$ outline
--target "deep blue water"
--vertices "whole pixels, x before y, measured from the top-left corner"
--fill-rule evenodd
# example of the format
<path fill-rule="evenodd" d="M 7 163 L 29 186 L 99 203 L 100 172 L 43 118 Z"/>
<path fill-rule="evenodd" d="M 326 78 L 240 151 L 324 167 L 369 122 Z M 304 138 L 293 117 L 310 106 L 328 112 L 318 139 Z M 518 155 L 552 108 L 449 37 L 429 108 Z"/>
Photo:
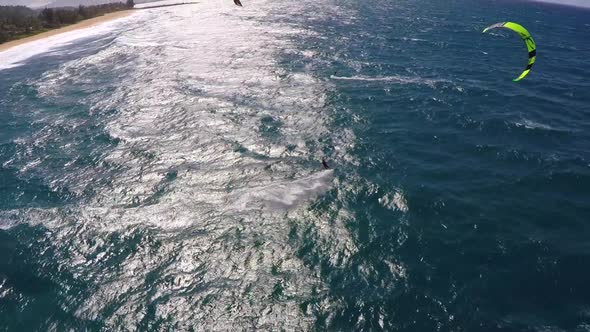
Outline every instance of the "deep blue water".
<path fill-rule="evenodd" d="M 243 11 L 217 4 L 146 11 L 121 22 L 116 28 L 36 55 L 18 66 L 0 71 L 0 280 L 0 327 L 4 330 L 195 330 L 590 331 L 590 70 L 587 65 L 590 52 L 590 10 L 520 1 L 258 1 L 246 2 Z M 538 59 L 529 77 L 518 83 L 511 82 L 526 66 L 526 48 L 517 35 L 505 30 L 482 35 L 483 27 L 502 21 L 515 21 L 529 29 L 538 45 Z M 321 158 L 325 158 L 335 171 L 321 171 Z"/>

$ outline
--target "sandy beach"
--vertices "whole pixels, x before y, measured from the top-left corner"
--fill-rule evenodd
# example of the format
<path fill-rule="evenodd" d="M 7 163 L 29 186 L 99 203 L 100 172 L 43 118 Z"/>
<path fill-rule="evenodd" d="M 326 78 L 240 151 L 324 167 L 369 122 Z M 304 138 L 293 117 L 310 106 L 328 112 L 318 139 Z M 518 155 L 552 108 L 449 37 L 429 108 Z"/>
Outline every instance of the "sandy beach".
<path fill-rule="evenodd" d="M 72 31 L 80 29 L 88 28 L 99 24 L 105 22 L 115 19 L 121 18 L 129 15 L 135 11 L 133 10 L 127 10 L 110 13 L 101 16 L 85 20 L 78 23 L 74 24 L 61 28 L 56 29 L 28 37 L 0 44 L 0 52 L 6 51 L 13 47 L 17 46 L 63 33 Z"/>

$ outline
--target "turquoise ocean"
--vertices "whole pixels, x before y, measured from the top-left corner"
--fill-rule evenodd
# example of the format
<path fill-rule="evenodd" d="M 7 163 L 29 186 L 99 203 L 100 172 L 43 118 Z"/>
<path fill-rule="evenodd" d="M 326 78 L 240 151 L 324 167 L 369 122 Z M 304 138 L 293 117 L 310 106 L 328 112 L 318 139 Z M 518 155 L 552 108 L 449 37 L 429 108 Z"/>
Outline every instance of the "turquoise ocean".
<path fill-rule="evenodd" d="M 0 53 L 0 331 L 15 331 L 590 331 L 590 10 L 527 1 L 493 0 L 245 0 L 241 9 L 228 0 L 202 1 L 197 4 L 139 10 L 130 16 L 92 28 L 63 34 Z M 511 82 L 526 67 L 527 49 L 517 33 L 497 29 L 483 35 L 484 27 L 502 21 L 515 21 L 529 29 L 537 44 L 537 61 L 529 77 L 518 83 Z M 322 158 L 332 167 L 325 171 Z"/>

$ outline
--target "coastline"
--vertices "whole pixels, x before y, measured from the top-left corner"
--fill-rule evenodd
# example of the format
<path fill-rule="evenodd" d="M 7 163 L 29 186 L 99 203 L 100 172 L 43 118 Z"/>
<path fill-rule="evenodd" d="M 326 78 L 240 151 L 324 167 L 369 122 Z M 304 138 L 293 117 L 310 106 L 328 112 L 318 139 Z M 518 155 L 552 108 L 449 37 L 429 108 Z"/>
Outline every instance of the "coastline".
<path fill-rule="evenodd" d="M 89 19 L 70 25 L 41 33 L 20 39 L 7 42 L 0 45 L 0 52 L 6 51 L 14 47 L 53 36 L 63 33 L 91 27 L 105 22 L 120 18 L 126 17 L 135 11 L 134 9 L 129 9 L 110 13 Z"/>

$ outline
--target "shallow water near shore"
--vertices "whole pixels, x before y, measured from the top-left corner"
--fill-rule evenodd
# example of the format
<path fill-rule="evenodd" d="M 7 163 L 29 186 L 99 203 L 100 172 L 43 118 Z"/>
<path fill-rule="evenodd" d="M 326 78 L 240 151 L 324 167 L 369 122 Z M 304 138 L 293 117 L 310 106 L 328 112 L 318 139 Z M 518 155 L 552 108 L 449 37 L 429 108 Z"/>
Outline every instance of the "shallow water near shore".
<path fill-rule="evenodd" d="M 245 1 L 242 9 L 220 0 L 184 6 L 149 9 L 67 42 L 52 44 L 18 58 L 0 58 L 0 323 L 1 330 L 194 330 L 583 331 L 590 329 L 590 245 L 590 72 L 585 55 L 590 52 L 590 11 L 528 2 L 483 1 L 474 6 L 470 1 Z M 529 77 L 517 84 L 510 81 L 526 66 L 526 50 L 519 37 L 508 32 L 480 33 L 487 25 L 506 20 L 517 21 L 529 29 L 538 45 L 538 60 Z M 325 158 L 333 169 L 323 170 L 321 159 Z"/>
<path fill-rule="evenodd" d="M 84 20 L 77 23 L 54 29 L 26 37 L 0 44 L 0 69 L 3 69 L 15 66 L 22 60 L 28 59 L 32 55 L 47 51 L 56 46 L 63 45 L 89 35 L 94 35 L 101 32 L 105 32 L 115 24 L 118 19 L 131 15 L 133 11 L 127 10 L 104 14 L 104 15 Z"/>

